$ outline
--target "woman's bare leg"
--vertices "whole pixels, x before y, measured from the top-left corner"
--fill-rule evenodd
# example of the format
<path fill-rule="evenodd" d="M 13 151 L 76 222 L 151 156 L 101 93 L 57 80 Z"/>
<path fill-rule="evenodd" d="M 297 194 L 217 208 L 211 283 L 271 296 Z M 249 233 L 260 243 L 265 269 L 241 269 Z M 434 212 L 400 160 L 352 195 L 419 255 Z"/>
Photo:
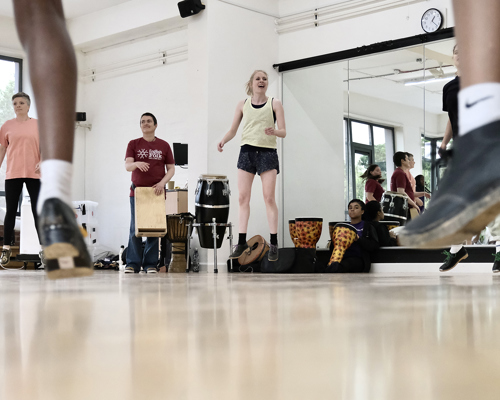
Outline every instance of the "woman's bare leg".
<path fill-rule="evenodd" d="M 250 213 L 250 205 L 251 191 L 253 182 L 255 175 L 240 169 L 238 169 L 238 179 L 239 201 L 239 233 L 247 233 L 248 224 Z"/>
<path fill-rule="evenodd" d="M 267 216 L 270 232 L 272 234 L 276 234 L 278 226 L 278 209 L 275 198 L 275 192 L 277 175 L 277 171 L 274 169 L 265 172 L 260 175 L 262 182 L 263 193 L 266 209 Z"/>

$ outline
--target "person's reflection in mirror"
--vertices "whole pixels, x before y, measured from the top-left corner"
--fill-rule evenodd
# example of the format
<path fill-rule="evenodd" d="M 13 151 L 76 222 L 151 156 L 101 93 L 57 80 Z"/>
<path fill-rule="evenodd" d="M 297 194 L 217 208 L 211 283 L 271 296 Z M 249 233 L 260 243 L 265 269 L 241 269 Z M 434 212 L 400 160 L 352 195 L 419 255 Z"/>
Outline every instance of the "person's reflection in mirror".
<path fill-rule="evenodd" d="M 415 208 L 419 213 L 420 209 L 415 202 L 415 198 L 414 191 L 406 173 L 410 167 L 410 162 L 408 158 L 408 153 L 402 152 L 396 152 L 393 157 L 393 161 L 396 167 L 392 176 L 391 177 L 391 191 L 400 193 L 408 195 L 408 204 L 411 208 Z M 409 210 L 408 211 L 407 218 L 411 218 Z"/>
<path fill-rule="evenodd" d="M 423 211 L 424 202 L 420 197 L 425 197 L 429 199 L 431 198 L 431 194 L 424 191 L 417 191 L 416 186 L 416 180 L 413 176 L 410 171 L 415 167 L 414 155 L 410 153 L 406 153 L 408 158 L 409 164 L 409 169 L 405 171 L 406 174 L 409 180 L 413 190 L 415 198 L 415 202 L 419 208 L 420 212 Z"/>
<path fill-rule="evenodd" d="M 421 214 L 425 209 L 425 203 L 424 201 L 427 196 L 425 195 L 428 194 L 430 199 L 430 192 L 427 187 L 426 189 L 425 182 L 425 177 L 422 175 L 417 175 L 415 178 L 416 184 L 416 188 L 415 186 L 416 191 L 416 195 L 422 193 L 423 193 L 423 195 L 419 195 L 419 199 L 424 203 L 420 207 Z"/>
<path fill-rule="evenodd" d="M 376 201 L 380 202 L 385 191 L 381 184 L 386 180 L 382 178 L 382 172 L 380 167 L 376 164 L 371 164 L 367 169 L 360 177 L 366 181 L 365 186 L 365 195 L 366 193 L 365 203 L 372 201 Z"/>
<path fill-rule="evenodd" d="M 363 216 L 363 220 L 371 223 L 375 229 L 377 233 L 379 243 L 381 247 L 397 246 L 397 240 L 396 236 L 394 232 L 389 230 L 387 225 L 379 222 L 384 220 L 385 215 L 380 202 L 376 201 L 371 201 L 366 204 L 365 209 Z"/>

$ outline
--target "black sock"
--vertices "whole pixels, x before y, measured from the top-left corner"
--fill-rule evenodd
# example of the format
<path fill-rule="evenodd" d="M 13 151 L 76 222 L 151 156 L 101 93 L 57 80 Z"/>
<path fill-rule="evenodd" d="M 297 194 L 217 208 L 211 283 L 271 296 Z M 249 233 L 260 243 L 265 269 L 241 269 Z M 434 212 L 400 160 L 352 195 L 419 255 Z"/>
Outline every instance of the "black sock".
<path fill-rule="evenodd" d="M 277 246 L 278 243 L 277 238 L 277 233 L 275 234 L 270 234 L 270 240 L 271 244 Z"/>
<path fill-rule="evenodd" d="M 244 233 L 239 233 L 239 238 L 238 245 L 242 245 L 246 244 L 246 235 L 248 234 Z"/>

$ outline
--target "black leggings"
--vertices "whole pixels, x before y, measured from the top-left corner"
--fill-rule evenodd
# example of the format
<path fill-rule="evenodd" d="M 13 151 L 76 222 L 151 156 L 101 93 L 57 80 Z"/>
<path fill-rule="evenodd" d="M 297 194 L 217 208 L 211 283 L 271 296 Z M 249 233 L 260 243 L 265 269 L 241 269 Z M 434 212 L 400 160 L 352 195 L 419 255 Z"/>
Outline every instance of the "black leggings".
<path fill-rule="evenodd" d="M 36 209 L 40 188 L 40 179 L 24 178 L 17 178 L 15 179 L 9 179 L 5 180 L 6 212 L 4 223 L 4 245 L 11 245 L 14 236 L 13 236 L 19 199 L 23 188 L 23 183 L 25 183 L 31 200 L 31 206 L 35 222 L 35 226 L 39 237 L 38 218 Z"/>

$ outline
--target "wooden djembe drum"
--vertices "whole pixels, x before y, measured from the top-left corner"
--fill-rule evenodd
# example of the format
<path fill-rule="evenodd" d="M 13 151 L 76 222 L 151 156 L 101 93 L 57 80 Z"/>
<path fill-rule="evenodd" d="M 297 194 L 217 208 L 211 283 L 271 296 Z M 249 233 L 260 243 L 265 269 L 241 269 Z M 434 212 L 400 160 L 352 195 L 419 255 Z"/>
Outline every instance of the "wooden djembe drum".
<path fill-rule="evenodd" d="M 189 213 L 184 213 L 180 214 L 167 215 L 167 238 L 172 244 L 172 260 L 167 272 L 186 272 L 186 244 L 188 240 L 189 225 L 193 223 L 194 217 Z"/>
<path fill-rule="evenodd" d="M 357 231 L 351 224 L 347 223 L 335 223 L 332 230 L 332 225 L 330 225 L 330 231 L 331 239 L 333 246 L 333 251 L 329 261 L 328 266 L 336 262 L 339 263 L 341 262 L 347 249 L 350 247 L 355 240 L 357 236 Z"/>
<path fill-rule="evenodd" d="M 289 228 L 292 239 L 296 248 L 312 249 L 316 249 L 316 245 L 320 238 L 321 237 L 323 220 L 322 218 L 296 218 L 293 225 L 289 220 Z"/>
<path fill-rule="evenodd" d="M 297 235 L 296 230 L 295 220 L 289 220 L 289 230 L 290 236 L 295 247 L 297 248 L 298 246 L 298 239 Z"/>

